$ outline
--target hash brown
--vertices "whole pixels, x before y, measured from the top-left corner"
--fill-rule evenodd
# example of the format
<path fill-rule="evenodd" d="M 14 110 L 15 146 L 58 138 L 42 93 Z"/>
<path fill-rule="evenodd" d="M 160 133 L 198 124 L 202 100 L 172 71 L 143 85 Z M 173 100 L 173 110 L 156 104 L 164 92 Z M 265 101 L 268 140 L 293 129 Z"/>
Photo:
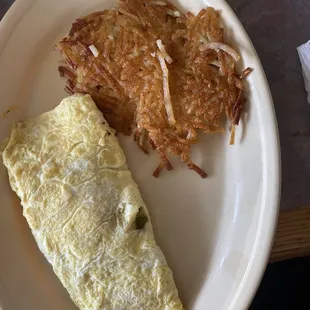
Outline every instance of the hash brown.
<path fill-rule="evenodd" d="M 190 147 L 198 141 L 197 135 L 199 130 L 208 133 L 224 132 L 223 125 L 226 116 L 231 123 L 232 127 L 230 143 L 234 143 L 235 126 L 238 125 L 245 102 L 243 80 L 250 71 L 249 67 L 239 76 L 236 71 L 236 63 L 240 58 L 237 52 L 224 42 L 224 31 L 221 25 L 219 12 L 210 7 L 200 11 L 196 16 L 188 11 L 185 15 L 180 12 L 171 4 L 165 1 L 137 0 L 121 0 L 117 9 L 96 12 L 78 20 L 73 24 L 68 36 L 61 40 L 56 47 L 63 54 L 64 64 L 59 67 L 59 73 L 67 79 L 67 90 L 71 93 L 87 93 L 91 95 L 111 126 L 119 132 L 126 134 L 134 133 L 135 140 L 144 152 L 148 153 L 150 146 L 159 153 L 161 161 L 153 175 L 158 176 L 162 168 L 173 169 L 168 158 L 172 155 L 178 155 L 189 168 L 196 171 L 204 178 L 208 175 L 190 160 Z"/>

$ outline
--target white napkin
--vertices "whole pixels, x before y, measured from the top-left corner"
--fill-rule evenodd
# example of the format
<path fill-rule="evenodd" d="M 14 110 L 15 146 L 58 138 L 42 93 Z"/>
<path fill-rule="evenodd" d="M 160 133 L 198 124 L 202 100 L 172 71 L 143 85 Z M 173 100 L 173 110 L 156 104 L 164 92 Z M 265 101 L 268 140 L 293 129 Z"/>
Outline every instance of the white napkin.
<path fill-rule="evenodd" d="M 298 47 L 297 49 L 301 63 L 302 67 L 302 70 L 304 78 L 306 91 L 308 92 L 308 101 L 310 105 L 310 39 L 308 42 Z"/>

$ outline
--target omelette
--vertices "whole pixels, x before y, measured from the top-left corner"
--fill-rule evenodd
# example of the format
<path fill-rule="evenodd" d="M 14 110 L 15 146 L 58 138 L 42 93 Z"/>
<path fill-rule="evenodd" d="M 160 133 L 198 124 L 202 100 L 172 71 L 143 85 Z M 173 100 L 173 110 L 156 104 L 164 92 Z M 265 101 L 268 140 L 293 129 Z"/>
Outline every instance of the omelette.
<path fill-rule="evenodd" d="M 63 100 L 55 109 L 30 120 L 14 124 L 11 135 L 2 146 L 2 155 L 4 164 L 7 168 L 11 187 L 20 198 L 24 215 L 39 247 L 72 299 L 79 309 L 96 310 L 103 309 L 110 310 L 153 310 L 174 310 L 183 309 L 174 281 L 172 273 L 163 254 L 155 241 L 148 211 L 127 166 L 125 156 L 114 133 L 89 95 L 74 95 Z"/>

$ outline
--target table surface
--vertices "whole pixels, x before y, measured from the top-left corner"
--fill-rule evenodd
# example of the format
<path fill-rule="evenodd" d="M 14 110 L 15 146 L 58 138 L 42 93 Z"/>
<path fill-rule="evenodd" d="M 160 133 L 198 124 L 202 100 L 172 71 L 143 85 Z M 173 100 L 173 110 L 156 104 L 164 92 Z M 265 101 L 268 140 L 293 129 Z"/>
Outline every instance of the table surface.
<path fill-rule="evenodd" d="M 301 69 L 296 47 L 310 40 L 310 9 L 309 0 L 227 0 L 241 21 L 249 35 L 256 49 L 266 73 L 273 97 L 278 121 L 280 137 L 282 158 L 282 190 L 281 209 L 310 205 L 310 105 L 307 103 Z M 0 0 L 0 19 L 14 1 L 15 0 Z"/>

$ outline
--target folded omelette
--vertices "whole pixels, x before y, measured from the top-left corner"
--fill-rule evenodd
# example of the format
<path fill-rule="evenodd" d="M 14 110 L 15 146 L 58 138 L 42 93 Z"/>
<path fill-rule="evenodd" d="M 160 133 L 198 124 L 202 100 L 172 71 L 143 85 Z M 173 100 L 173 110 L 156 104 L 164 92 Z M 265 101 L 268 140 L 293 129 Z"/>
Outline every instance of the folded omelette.
<path fill-rule="evenodd" d="M 11 135 L 2 151 L 3 161 L 8 170 L 10 184 L 21 200 L 23 211 L 38 245 L 74 302 L 81 309 L 97 310 L 101 309 L 126 310 L 124 309 L 153 310 L 183 309 L 171 272 L 161 251 L 155 242 L 148 212 L 137 187 L 126 164 L 126 159 L 115 135 L 89 95 L 76 95 L 65 99 L 55 109 L 40 116 L 24 122 L 14 124 Z"/>

